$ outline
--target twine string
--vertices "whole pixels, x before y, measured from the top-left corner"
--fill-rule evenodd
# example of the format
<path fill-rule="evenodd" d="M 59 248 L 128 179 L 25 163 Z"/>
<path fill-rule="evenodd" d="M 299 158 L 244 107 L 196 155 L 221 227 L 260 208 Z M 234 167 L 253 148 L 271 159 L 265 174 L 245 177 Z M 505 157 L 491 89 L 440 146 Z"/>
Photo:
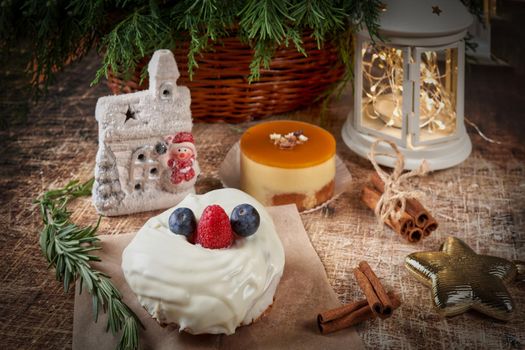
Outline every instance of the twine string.
<path fill-rule="evenodd" d="M 501 145 L 502 143 L 501 141 L 495 140 L 485 135 L 478 126 L 478 125 L 473 122 L 466 117 L 464 117 L 464 121 L 469 125 L 473 127 L 476 131 L 485 141 L 496 144 Z"/>
<path fill-rule="evenodd" d="M 423 196 L 422 192 L 418 190 L 404 190 L 403 185 L 407 180 L 413 177 L 426 175 L 430 169 L 427 162 L 423 160 L 419 167 L 403 174 L 405 160 L 403 155 L 399 150 L 396 144 L 390 141 L 378 139 L 371 145 L 371 149 L 368 157 L 379 176 L 384 184 L 384 190 L 378 202 L 374 211 L 379 223 L 382 224 L 388 219 L 392 219 L 399 220 L 406 207 L 406 200 L 410 198 L 419 198 Z M 378 164 L 376 160 L 376 156 L 387 156 L 396 158 L 392 173 L 388 175 Z M 393 150 L 395 154 L 378 152 L 376 150 L 377 145 L 382 142 L 387 143 Z"/>

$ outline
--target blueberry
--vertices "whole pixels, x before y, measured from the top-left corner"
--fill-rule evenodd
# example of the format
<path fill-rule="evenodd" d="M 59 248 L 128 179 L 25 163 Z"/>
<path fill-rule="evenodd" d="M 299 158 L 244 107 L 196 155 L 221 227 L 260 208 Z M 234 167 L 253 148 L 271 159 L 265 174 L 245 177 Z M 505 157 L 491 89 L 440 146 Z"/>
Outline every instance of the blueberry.
<path fill-rule="evenodd" d="M 183 235 L 189 237 L 195 232 L 197 224 L 195 216 L 191 209 L 183 207 L 182 208 L 178 208 L 170 215 L 168 223 L 169 223 L 169 228 L 173 233 Z"/>
<path fill-rule="evenodd" d="M 240 204 L 234 208 L 230 216 L 230 222 L 232 230 L 239 236 L 244 237 L 250 236 L 256 232 L 260 224 L 260 217 L 258 211 L 254 207 L 249 204 Z"/>

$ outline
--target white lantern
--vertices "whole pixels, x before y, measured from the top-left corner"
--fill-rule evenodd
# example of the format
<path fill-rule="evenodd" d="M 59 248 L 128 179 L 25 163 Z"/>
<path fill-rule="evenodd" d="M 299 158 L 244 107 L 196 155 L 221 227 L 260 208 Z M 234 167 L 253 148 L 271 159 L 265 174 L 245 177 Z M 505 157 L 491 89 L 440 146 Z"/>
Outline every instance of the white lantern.
<path fill-rule="evenodd" d="M 432 170 L 450 167 L 460 163 L 468 157 L 471 151 L 471 143 L 463 122 L 464 96 L 464 44 L 462 40 L 473 18 L 459 0 L 394 0 L 390 1 L 384 0 L 380 20 L 379 39 L 375 38 L 375 44 L 366 30 L 356 34 L 355 43 L 354 92 L 354 106 L 342 130 L 343 141 L 355 152 L 366 157 L 373 142 L 379 137 L 395 142 L 405 156 L 405 169 L 415 169 L 425 158 Z M 377 156 L 378 163 L 388 166 L 394 166 L 394 159 L 387 156 Z M 387 151 L 384 144 L 380 144 L 377 150 L 381 153 Z"/>

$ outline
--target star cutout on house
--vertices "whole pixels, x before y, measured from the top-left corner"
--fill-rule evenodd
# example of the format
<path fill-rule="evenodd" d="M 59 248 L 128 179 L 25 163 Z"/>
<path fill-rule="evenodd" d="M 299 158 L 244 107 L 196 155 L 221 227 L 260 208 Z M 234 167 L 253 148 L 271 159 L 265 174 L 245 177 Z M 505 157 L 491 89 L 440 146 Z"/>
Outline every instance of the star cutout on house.
<path fill-rule="evenodd" d="M 512 299 L 503 282 L 513 280 L 517 272 L 516 265 L 508 260 L 492 256 L 476 254 L 467 244 L 455 237 L 448 237 L 438 252 L 418 252 L 408 255 L 405 260 L 405 266 L 416 278 L 432 289 L 432 299 L 438 312 L 446 316 L 452 316 L 473 309 L 500 320 L 509 320 L 514 308 Z"/>
<path fill-rule="evenodd" d="M 439 6 L 432 6 L 432 13 L 437 15 L 439 16 L 442 12 L 442 11 Z"/>
<path fill-rule="evenodd" d="M 136 120 L 135 111 L 132 111 L 129 105 L 128 108 L 125 114 L 126 118 L 124 122 L 126 123 L 128 120 L 132 119 Z"/>

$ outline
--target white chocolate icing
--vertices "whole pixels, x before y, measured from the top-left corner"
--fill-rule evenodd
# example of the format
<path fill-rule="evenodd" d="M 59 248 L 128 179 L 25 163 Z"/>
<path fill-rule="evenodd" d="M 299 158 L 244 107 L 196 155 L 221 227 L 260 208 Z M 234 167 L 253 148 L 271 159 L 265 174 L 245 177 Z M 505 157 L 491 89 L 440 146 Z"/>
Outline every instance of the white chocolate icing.
<path fill-rule="evenodd" d="M 176 323 L 181 329 L 193 334 L 209 333 L 214 334 L 232 334 L 238 326 L 249 324 L 260 316 L 273 302 L 273 298 L 284 268 L 284 250 L 271 218 L 262 205 L 246 193 L 235 189 L 220 189 L 201 195 L 190 194 L 174 208 L 168 210 L 148 220 L 125 250 L 122 257 L 122 267 L 127 282 L 138 297 L 140 303 L 152 316 L 162 323 Z M 234 207 L 244 202 L 255 206 L 261 217 L 260 225 L 256 233 L 246 238 L 238 238 L 230 248 L 216 250 L 208 249 L 189 243 L 184 236 L 173 234 L 168 227 L 168 218 L 175 208 L 188 207 L 193 211 L 198 221 L 205 207 L 212 204 L 220 204 L 229 216 Z"/>

